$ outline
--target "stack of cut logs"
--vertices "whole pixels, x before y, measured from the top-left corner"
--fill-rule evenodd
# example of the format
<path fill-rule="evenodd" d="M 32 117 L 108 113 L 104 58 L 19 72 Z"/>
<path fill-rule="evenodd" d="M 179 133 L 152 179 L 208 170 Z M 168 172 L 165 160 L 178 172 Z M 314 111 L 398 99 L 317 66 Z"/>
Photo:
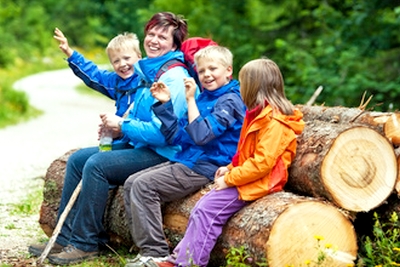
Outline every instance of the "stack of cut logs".
<path fill-rule="evenodd" d="M 370 212 L 383 205 L 390 205 L 387 201 L 389 197 L 398 194 L 400 187 L 397 181 L 399 162 L 395 148 L 400 144 L 399 114 L 366 111 L 356 108 L 313 106 L 296 106 L 303 112 L 306 125 L 304 131 L 298 138 L 297 155 L 290 169 L 290 176 L 285 191 L 266 196 L 252 203 L 232 217 L 226 226 L 212 254 L 211 266 L 220 266 L 229 249 L 243 246 L 253 259 L 253 263 L 267 261 L 270 267 L 295 266 L 304 266 L 307 260 L 316 261 L 321 250 L 327 256 L 323 266 L 347 266 L 355 261 L 357 256 L 357 232 L 353 222 L 360 213 Z M 50 164 L 45 178 L 44 195 L 40 216 L 40 226 L 49 237 L 54 230 L 63 181 L 66 162 L 72 150 Z M 166 204 L 163 208 L 165 233 L 172 249 L 183 236 L 190 212 L 199 198 L 211 189 L 209 185 L 202 190 L 181 200 Z M 114 244 L 132 246 L 132 242 L 126 222 L 123 201 L 123 189 L 117 188 L 110 191 L 104 222 Z"/>

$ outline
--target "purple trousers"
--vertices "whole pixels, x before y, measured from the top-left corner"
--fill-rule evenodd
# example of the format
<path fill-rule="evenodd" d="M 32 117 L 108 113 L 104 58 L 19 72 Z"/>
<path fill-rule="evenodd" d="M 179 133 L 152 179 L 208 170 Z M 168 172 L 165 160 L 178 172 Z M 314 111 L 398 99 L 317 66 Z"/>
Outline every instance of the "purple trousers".
<path fill-rule="evenodd" d="M 213 189 L 199 200 L 191 212 L 189 220 L 185 234 L 183 238 L 176 247 L 169 260 L 177 266 L 193 266 L 193 264 L 200 267 L 207 266 L 210 258 L 210 254 L 216 243 L 217 239 L 222 232 L 224 226 L 230 217 L 234 215 L 238 211 L 249 203 L 238 199 L 239 195 L 236 187 L 232 187 L 217 191 Z"/>

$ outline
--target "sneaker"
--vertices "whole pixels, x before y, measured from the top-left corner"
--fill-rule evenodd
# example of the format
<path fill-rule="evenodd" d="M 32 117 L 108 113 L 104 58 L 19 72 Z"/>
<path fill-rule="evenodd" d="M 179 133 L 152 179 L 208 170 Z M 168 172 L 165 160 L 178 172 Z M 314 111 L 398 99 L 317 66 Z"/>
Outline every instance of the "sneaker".
<path fill-rule="evenodd" d="M 98 251 L 91 252 L 87 252 L 80 250 L 76 248 L 72 245 L 68 245 L 68 246 L 64 248 L 62 252 L 57 254 L 53 254 L 48 257 L 49 262 L 53 264 L 60 265 L 67 265 L 82 262 L 82 261 L 94 258 L 98 256 Z"/>
<path fill-rule="evenodd" d="M 41 256 L 45 249 L 46 249 L 47 243 L 45 244 L 30 245 L 28 249 L 28 252 L 33 255 L 37 257 Z M 58 253 L 62 252 L 63 246 L 57 243 L 54 243 L 54 244 L 50 251 L 49 250 L 49 255 Z"/>
<path fill-rule="evenodd" d="M 125 267 L 158 267 L 157 262 L 161 262 L 166 260 L 168 257 L 169 256 L 161 257 L 142 256 L 139 254 L 133 259 L 128 259 L 126 264 Z"/>

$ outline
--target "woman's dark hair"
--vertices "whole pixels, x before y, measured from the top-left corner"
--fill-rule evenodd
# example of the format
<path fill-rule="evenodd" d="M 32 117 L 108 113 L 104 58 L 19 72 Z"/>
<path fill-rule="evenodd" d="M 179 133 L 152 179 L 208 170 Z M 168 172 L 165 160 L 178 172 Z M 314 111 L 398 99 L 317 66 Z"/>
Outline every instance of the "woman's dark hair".
<path fill-rule="evenodd" d="M 174 43 L 178 49 L 180 49 L 183 41 L 184 41 L 188 33 L 187 23 L 183 16 L 177 15 L 173 13 L 169 12 L 161 12 L 153 15 L 146 25 L 144 31 L 145 34 L 151 29 L 155 27 L 162 27 L 166 29 L 171 26 L 174 27 L 173 35 L 173 39 Z"/>

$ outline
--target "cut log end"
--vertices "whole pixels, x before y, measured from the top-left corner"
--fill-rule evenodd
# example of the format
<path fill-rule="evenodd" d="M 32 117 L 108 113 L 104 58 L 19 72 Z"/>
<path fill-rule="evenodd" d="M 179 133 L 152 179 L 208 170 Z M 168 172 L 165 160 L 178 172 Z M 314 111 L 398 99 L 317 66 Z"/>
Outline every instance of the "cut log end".
<path fill-rule="evenodd" d="M 271 230 L 270 236 L 267 243 L 268 261 L 270 267 L 293 266 L 305 266 L 307 261 L 313 262 L 317 262 L 318 257 L 322 252 L 326 257 L 323 266 L 330 266 L 334 267 L 347 266 L 355 261 L 357 253 L 357 244 L 356 235 L 352 224 L 341 212 L 334 207 L 313 201 L 291 205 L 277 218 Z"/>
<path fill-rule="evenodd" d="M 397 160 L 392 146 L 385 137 L 370 128 L 364 127 L 355 127 L 343 132 L 337 137 L 323 161 L 321 168 L 321 177 L 323 177 L 323 182 L 330 192 L 335 192 L 332 196 L 335 203 L 348 210 L 355 211 L 368 211 L 378 206 L 391 194 L 397 178 Z"/>
<path fill-rule="evenodd" d="M 384 125 L 384 132 L 387 138 L 396 146 L 400 145 L 400 114 L 398 113 L 393 113 L 388 119 Z"/>

